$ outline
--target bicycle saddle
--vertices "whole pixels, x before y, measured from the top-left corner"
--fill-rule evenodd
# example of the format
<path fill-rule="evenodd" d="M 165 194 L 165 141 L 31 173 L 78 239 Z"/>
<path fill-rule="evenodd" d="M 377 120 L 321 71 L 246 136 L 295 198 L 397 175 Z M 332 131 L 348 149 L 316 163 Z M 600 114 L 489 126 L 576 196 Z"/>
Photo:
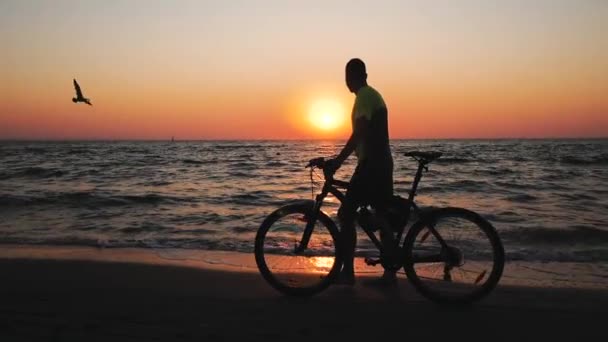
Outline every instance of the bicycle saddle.
<path fill-rule="evenodd" d="M 413 152 L 408 152 L 404 153 L 404 156 L 408 156 L 424 162 L 429 163 L 436 159 L 440 158 L 442 154 L 441 152 L 433 151 L 428 152 L 416 151 L 411 151 Z"/>

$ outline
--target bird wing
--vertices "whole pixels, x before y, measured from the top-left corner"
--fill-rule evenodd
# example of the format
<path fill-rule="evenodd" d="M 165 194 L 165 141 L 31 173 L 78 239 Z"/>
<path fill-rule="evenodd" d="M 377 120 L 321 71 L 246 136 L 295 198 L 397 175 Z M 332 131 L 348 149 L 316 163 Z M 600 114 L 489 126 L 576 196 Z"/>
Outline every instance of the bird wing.
<path fill-rule="evenodd" d="M 76 80 L 74 78 L 73 82 L 76 92 L 77 98 L 83 98 L 83 95 L 80 87 Z"/>

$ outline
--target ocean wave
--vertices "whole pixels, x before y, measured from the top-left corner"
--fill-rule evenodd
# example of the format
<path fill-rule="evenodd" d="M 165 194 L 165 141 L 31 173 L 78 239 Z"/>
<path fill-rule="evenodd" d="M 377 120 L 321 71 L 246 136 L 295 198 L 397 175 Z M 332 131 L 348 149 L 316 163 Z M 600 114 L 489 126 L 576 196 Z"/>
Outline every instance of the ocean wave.
<path fill-rule="evenodd" d="M 172 229 L 163 225 L 155 223 L 148 222 L 144 222 L 139 225 L 126 227 L 119 229 L 120 233 L 131 234 L 146 232 L 146 233 L 153 232 L 167 232 L 172 230 Z"/>
<path fill-rule="evenodd" d="M 532 160 L 529 158 L 525 157 L 521 155 L 517 155 L 510 158 L 511 161 L 520 162 L 526 162 Z"/>
<path fill-rule="evenodd" d="M 526 218 L 513 212 L 508 211 L 506 212 L 502 212 L 495 214 L 483 214 L 482 216 L 486 219 L 491 222 L 510 223 L 526 222 Z"/>
<path fill-rule="evenodd" d="M 205 211 L 195 214 L 174 216 L 167 220 L 172 223 L 179 226 L 185 225 L 187 226 L 213 224 L 215 225 L 236 220 L 242 217 L 239 216 L 226 214 L 221 214 L 214 212 Z"/>
<path fill-rule="evenodd" d="M 44 154 L 48 152 L 48 150 L 44 148 L 38 147 L 25 147 L 24 150 L 24 152 L 34 154 Z"/>
<path fill-rule="evenodd" d="M 150 181 L 146 181 L 142 183 L 141 184 L 145 186 L 165 186 L 173 184 L 172 182 L 166 181 L 156 180 L 152 180 Z"/>
<path fill-rule="evenodd" d="M 479 180 L 457 180 L 459 181 L 454 181 L 432 185 L 427 185 L 421 184 L 420 187 L 421 191 L 438 192 L 451 192 L 455 191 L 460 192 L 471 192 L 488 191 L 489 185 L 487 182 Z"/>
<path fill-rule="evenodd" d="M 267 167 L 278 167 L 287 166 L 288 164 L 284 162 L 278 161 L 271 161 L 266 164 Z"/>
<path fill-rule="evenodd" d="M 550 182 L 556 182 L 563 181 L 569 178 L 568 175 L 564 174 L 565 173 L 557 172 L 553 171 L 553 172 L 545 174 L 540 177 L 540 181 L 541 180 L 547 183 Z"/>
<path fill-rule="evenodd" d="M 513 195 L 506 197 L 506 200 L 514 202 L 530 202 L 538 200 L 538 198 L 532 195 L 528 194 L 515 194 L 517 195 Z"/>
<path fill-rule="evenodd" d="M 185 159 L 181 161 L 185 164 L 200 165 L 206 164 L 202 161 L 190 159 Z"/>
<path fill-rule="evenodd" d="M 154 194 L 147 194 L 143 195 L 124 195 L 114 196 L 110 198 L 126 201 L 129 204 L 156 204 L 167 203 L 186 202 L 190 202 L 193 200 L 191 199 L 170 196 Z"/>
<path fill-rule="evenodd" d="M 507 241 L 523 242 L 532 245 L 564 245 L 581 244 L 588 245 L 604 245 L 608 243 L 608 231 L 586 226 L 576 226 L 569 229 L 556 229 L 536 227 L 532 228 L 525 228 L 506 230 L 500 232 L 500 237 Z"/>
<path fill-rule="evenodd" d="M 492 176 L 496 176 L 509 175 L 517 172 L 512 169 L 508 168 L 488 168 L 486 169 L 480 169 L 472 171 L 476 174 Z"/>
<path fill-rule="evenodd" d="M 546 191 L 548 190 L 543 183 L 536 182 L 532 180 L 520 179 L 514 179 L 510 180 L 500 180 L 492 181 L 492 184 L 507 190 L 509 191 L 524 190 L 531 190 Z"/>
<path fill-rule="evenodd" d="M 66 152 L 69 155 L 77 155 L 88 154 L 92 153 L 92 151 L 88 149 L 80 148 L 73 148 L 75 149 L 71 149 Z"/>
<path fill-rule="evenodd" d="M 564 262 L 605 263 L 608 259 L 608 250 L 593 248 L 586 248 L 588 249 L 575 251 L 559 250 L 542 250 L 536 249 L 514 250 L 507 250 L 505 254 L 507 262 L 519 261 L 536 262 Z"/>
<path fill-rule="evenodd" d="M 88 191 L 82 191 L 80 192 L 51 193 L 41 196 L 0 195 L 0 207 L 10 207 L 30 205 L 56 205 L 72 207 L 95 207 L 99 208 L 116 206 L 139 205 L 147 205 L 174 204 L 178 202 L 194 202 L 195 198 L 188 198 L 155 194 L 133 195 L 112 195 L 104 194 Z"/>
<path fill-rule="evenodd" d="M 446 184 L 448 187 L 457 188 L 482 188 L 488 185 L 488 183 L 484 181 L 480 180 L 474 180 L 466 179 L 464 180 L 460 180 Z"/>
<path fill-rule="evenodd" d="M 239 171 L 233 171 L 229 172 L 229 174 L 230 176 L 238 178 L 248 178 L 252 177 L 252 173 L 251 172 Z"/>
<path fill-rule="evenodd" d="M 256 232 L 258 227 L 251 227 L 235 226 L 237 227 L 232 227 L 231 230 L 236 233 L 245 233 Z"/>
<path fill-rule="evenodd" d="M 226 200 L 228 203 L 233 204 L 251 206 L 267 205 L 276 203 L 276 199 L 272 196 L 260 191 L 254 191 L 254 192 L 238 194 L 228 197 Z"/>
<path fill-rule="evenodd" d="M 482 160 L 476 159 L 471 159 L 456 157 L 441 157 L 435 161 L 435 163 L 442 164 L 466 163 L 475 162 L 482 162 Z"/>
<path fill-rule="evenodd" d="M 234 162 L 229 164 L 229 167 L 230 169 L 239 168 L 247 170 L 252 170 L 257 168 L 258 166 L 256 163 L 247 161 L 237 161 L 239 162 Z"/>
<path fill-rule="evenodd" d="M 145 148 L 140 148 L 128 147 L 126 148 L 118 148 L 118 150 L 117 152 L 129 154 L 144 155 L 145 155 L 153 152 L 149 149 Z"/>
<path fill-rule="evenodd" d="M 579 201 L 583 200 L 588 201 L 596 201 L 599 199 L 598 198 L 588 193 L 578 192 L 570 192 L 568 193 L 557 193 L 557 196 L 564 199 L 571 201 Z"/>
<path fill-rule="evenodd" d="M 257 144 L 224 144 L 219 144 L 215 145 L 212 145 L 212 148 L 220 150 L 225 150 L 244 149 L 251 149 L 268 148 L 268 147 L 263 145 Z"/>
<path fill-rule="evenodd" d="M 62 170 L 50 168 L 36 167 L 26 167 L 17 169 L 11 172 L 0 172 L 0 180 L 4 180 L 16 178 L 35 178 L 39 179 L 54 178 L 58 178 L 64 176 L 69 172 Z"/>
<path fill-rule="evenodd" d="M 102 170 L 89 168 L 90 169 L 82 169 L 78 171 L 73 173 L 73 176 L 77 178 L 80 177 L 84 176 L 97 175 L 102 174 Z"/>
<path fill-rule="evenodd" d="M 216 233 L 216 231 L 209 229 L 198 228 L 194 229 L 173 229 L 172 234 L 183 235 L 189 235 L 187 234 L 194 235 L 205 235 L 212 234 Z"/>
<path fill-rule="evenodd" d="M 287 192 L 293 192 L 310 191 L 311 189 L 310 183 L 306 185 L 302 185 L 296 186 L 292 189 Z"/>
<path fill-rule="evenodd" d="M 558 161 L 564 164 L 577 165 L 608 165 L 608 155 L 584 156 L 577 155 L 575 156 L 564 156 L 558 159 Z"/>

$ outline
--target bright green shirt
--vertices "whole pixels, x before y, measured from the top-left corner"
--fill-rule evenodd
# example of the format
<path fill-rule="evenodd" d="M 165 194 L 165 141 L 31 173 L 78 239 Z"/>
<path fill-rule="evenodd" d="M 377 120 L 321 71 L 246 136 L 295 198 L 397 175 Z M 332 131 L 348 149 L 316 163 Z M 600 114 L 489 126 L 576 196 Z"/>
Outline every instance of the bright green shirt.
<path fill-rule="evenodd" d="M 388 128 L 387 109 L 384 101 L 380 93 L 370 86 L 364 86 L 357 92 L 355 101 L 352 112 L 352 123 L 353 131 L 357 128 L 356 125 L 362 122 L 368 125 L 367 133 L 358 144 L 355 151 L 359 162 L 369 159 L 372 160 L 381 160 L 392 159 L 390 151 L 388 132 Z M 359 121 L 360 118 L 364 118 L 364 121 Z"/>

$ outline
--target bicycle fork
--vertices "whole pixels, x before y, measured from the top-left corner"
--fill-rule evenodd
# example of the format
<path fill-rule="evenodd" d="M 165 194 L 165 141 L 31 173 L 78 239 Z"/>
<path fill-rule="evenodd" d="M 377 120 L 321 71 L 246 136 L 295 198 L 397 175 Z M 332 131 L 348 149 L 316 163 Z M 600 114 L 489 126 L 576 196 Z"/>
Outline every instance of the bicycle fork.
<path fill-rule="evenodd" d="M 294 248 L 294 253 L 297 255 L 302 254 L 307 248 L 316 223 L 323 199 L 322 193 L 316 196 L 312 211 L 309 215 L 305 215 L 306 225 L 302 238 L 299 243 L 296 241 Z"/>

